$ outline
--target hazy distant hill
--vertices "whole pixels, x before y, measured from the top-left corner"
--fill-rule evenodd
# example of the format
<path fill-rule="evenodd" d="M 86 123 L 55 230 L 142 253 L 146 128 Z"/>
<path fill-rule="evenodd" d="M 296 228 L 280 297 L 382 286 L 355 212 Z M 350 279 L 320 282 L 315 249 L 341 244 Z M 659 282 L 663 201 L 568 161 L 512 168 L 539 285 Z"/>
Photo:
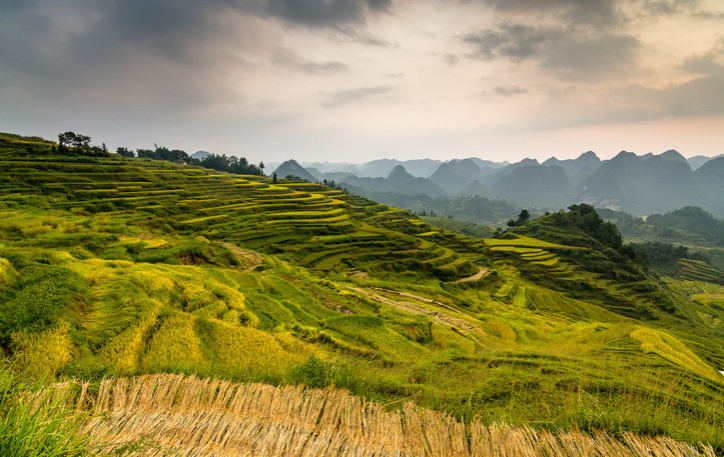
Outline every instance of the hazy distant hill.
<path fill-rule="evenodd" d="M 598 156 L 592 151 L 587 151 L 575 159 L 560 160 L 554 157 L 552 157 L 542 163 L 542 166 L 559 166 L 564 170 L 566 175 L 573 183 L 577 183 L 584 179 L 591 174 L 601 166 L 602 162 Z"/>
<path fill-rule="evenodd" d="M 690 157 L 687 161 L 692 169 L 695 171 L 707 162 L 711 160 L 719 158 L 724 157 L 724 153 L 713 157 L 711 157 L 700 155 Z"/>
<path fill-rule="evenodd" d="M 630 152 L 623 151 L 602 166 L 579 184 L 578 199 L 602 207 L 624 211 L 638 215 L 645 215 L 657 212 L 666 212 L 701 200 L 701 191 L 688 163 L 679 154 L 672 151 L 656 156 L 639 156 Z"/>
<path fill-rule="evenodd" d="M 303 167 L 294 160 L 288 160 L 280 165 L 272 174 L 276 174 L 280 178 L 284 178 L 290 175 L 296 176 L 301 178 L 313 182 L 318 180 Z"/>
<path fill-rule="evenodd" d="M 402 164 L 407 172 L 414 176 L 428 178 L 434 173 L 443 162 L 439 160 L 427 159 L 413 159 L 411 160 L 402 161 L 401 166 Z"/>
<path fill-rule="evenodd" d="M 415 177 L 408 173 L 402 165 L 397 165 L 386 178 L 378 177 L 374 178 L 364 177 L 349 176 L 340 180 L 339 183 L 343 185 L 347 184 L 359 189 L 355 191 L 363 195 L 367 195 L 371 192 L 390 192 L 408 195 L 417 194 L 426 194 L 432 197 L 446 194 L 445 190 L 430 180 L 426 178 Z"/>
<path fill-rule="evenodd" d="M 711 160 L 702 165 L 694 174 L 703 191 L 702 200 L 702 206 L 713 213 L 718 217 L 724 217 L 724 156 Z"/>
<path fill-rule="evenodd" d="M 354 175 L 348 172 L 322 172 L 315 168 L 309 167 L 304 167 L 307 171 L 317 179 L 315 180 L 321 182 L 324 180 L 339 182 L 346 178 Z"/>
<path fill-rule="evenodd" d="M 648 153 L 643 155 L 623 151 L 611 160 L 602 160 L 592 151 L 588 151 L 573 159 L 562 160 L 552 157 L 541 163 L 534 159 L 527 158 L 515 163 L 489 161 L 477 158 L 457 159 L 444 162 L 428 159 L 405 160 L 382 159 L 360 164 L 338 163 L 315 163 L 307 170 L 314 180 L 333 180 L 339 183 L 345 183 L 367 196 L 374 192 L 386 192 L 385 202 L 395 201 L 391 194 L 397 192 L 405 195 L 426 194 L 431 196 L 446 195 L 455 198 L 477 195 L 487 198 L 501 198 L 515 204 L 540 210 L 556 210 L 584 200 L 600 208 L 616 209 L 639 215 L 665 212 L 686 206 L 699 206 L 719 217 L 724 216 L 724 160 L 699 157 L 688 160 L 676 150 L 671 149 L 659 154 Z M 700 166 L 693 173 L 691 163 Z"/>
<path fill-rule="evenodd" d="M 321 173 L 327 173 L 342 172 L 354 174 L 358 174 L 359 172 L 356 165 L 351 163 L 341 162 L 301 162 L 300 164 L 306 168 L 313 168 Z"/>
<path fill-rule="evenodd" d="M 491 185 L 491 191 L 498 196 L 522 206 L 557 208 L 565 207 L 571 204 L 571 197 L 574 193 L 573 188 L 563 168 L 559 166 L 526 166 L 513 169 L 510 174 L 501 177 L 498 181 Z"/>
<path fill-rule="evenodd" d="M 449 192 L 454 193 L 464 188 L 469 184 L 474 181 L 481 178 L 481 168 L 471 159 L 465 159 L 461 160 L 452 160 L 441 164 L 437 170 L 430 176 L 430 180 Z"/>
<path fill-rule="evenodd" d="M 653 157 L 657 157 L 668 160 L 678 162 L 688 163 L 686 158 L 677 151 L 672 149 L 670 149 L 657 156 L 654 155 Z"/>
<path fill-rule="evenodd" d="M 353 174 L 359 177 L 386 177 L 392 172 L 395 167 L 401 165 L 405 168 L 406 172 L 416 177 L 428 177 L 434 173 L 443 162 L 439 160 L 427 159 L 415 159 L 402 161 L 393 159 L 378 159 L 362 164 L 356 166 L 357 172 Z"/>
<path fill-rule="evenodd" d="M 469 159 L 473 161 L 480 167 L 482 177 L 485 176 L 491 175 L 497 171 L 511 164 L 507 161 L 499 162 L 494 162 L 489 160 L 485 160 L 473 157 Z"/>
<path fill-rule="evenodd" d="M 498 181 L 503 177 L 508 175 L 518 168 L 522 167 L 539 166 L 539 162 L 535 159 L 526 158 L 517 163 L 511 164 L 502 168 L 494 173 L 483 181 L 486 184 L 492 184 Z"/>
<path fill-rule="evenodd" d="M 199 160 L 202 160 L 211 154 L 207 151 L 200 150 L 191 155 L 191 159 L 192 158 Z"/>

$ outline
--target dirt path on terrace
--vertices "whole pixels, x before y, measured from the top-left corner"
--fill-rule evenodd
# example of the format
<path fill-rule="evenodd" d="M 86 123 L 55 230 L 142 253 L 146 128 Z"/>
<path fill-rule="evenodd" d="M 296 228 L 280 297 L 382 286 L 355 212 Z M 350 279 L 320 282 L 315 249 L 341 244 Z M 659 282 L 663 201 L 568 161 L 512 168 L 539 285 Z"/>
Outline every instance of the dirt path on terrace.
<path fill-rule="evenodd" d="M 453 283 L 459 283 L 475 281 L 480 279 L 485 276 L 486 276 L 491 273 L 491 270 L 489 270 L 479 267 L 479 272 L 472 276 L 453 281 Z"/>
<path fill-rule="evenodd" d="M 369 290 L 351 287 L 347 288 L 369 299 L 392 306 L 410 314 L 424 315 L 434 322 L 449 328 L 462 336 L 472 339 L 477 339 L 486 335 L 480 328 L 469 322 L 443 311 L 431 309 L 426 306 L 407 301 L 396 301 Z M 459 312 L 453 308 L 440 302 L 422 297 L 401 292 L 378 288 L 371 288 L 371 289 L 405 297 L 446 308 L 459 314 Z"/>
<path fill-rule="evenodd" d="M 233 243 L 227 242 L 214 242 L 220 244 L 221 244 L 227 248 L 238 257 L 241 264 L 240 268 L 246 273 L 254 270 L 263 264 L 263 257 L 258 253 L 254 251 L 242 249 Z"/>

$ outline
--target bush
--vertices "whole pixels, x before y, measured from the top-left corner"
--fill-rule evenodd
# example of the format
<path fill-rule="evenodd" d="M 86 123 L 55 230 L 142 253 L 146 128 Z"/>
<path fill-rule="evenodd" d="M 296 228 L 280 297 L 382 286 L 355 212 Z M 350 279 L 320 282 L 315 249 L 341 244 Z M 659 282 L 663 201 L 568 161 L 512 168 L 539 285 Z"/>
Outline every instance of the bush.
<path fill-rule="evenodd" d="M 315 355 L 312 355 L 309 359 L 292 372 L 292 377 L 295 382 L 309 385 L 311 387 L 325 387 L 332 384 L 333 377 L 331 364 L 325 362 Z"/>

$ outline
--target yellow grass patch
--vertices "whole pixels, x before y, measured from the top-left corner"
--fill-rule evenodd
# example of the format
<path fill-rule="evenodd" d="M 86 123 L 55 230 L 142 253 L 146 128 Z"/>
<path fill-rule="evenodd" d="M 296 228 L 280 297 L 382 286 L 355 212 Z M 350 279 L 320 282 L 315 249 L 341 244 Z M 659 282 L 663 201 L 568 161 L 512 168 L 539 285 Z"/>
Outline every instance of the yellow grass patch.
<path fill-rule="evenodd" d="M 721 379 L 720 374 L 695 354 L 678 339 L 662 331 L 652 329 L 643 327 L 641 327 L 631 332 L 630 337 L 641 342 L 641 348 L 646 353 L 655 353 L 677 365 L 688 370 L 703 376 L 719 380 Z"/>
<path fill-rule="evenodd" d="M 487 238 L 483 240 L 487 246 L 520 246 L 525 247 L 548 248 L 577 249 L 585 249 L 587 248 L 563 245 L 548 242 L 534 238 L 521 235 L 516 235 L 517 239 L 493 239 Z"/>
<path fill-rule="evenodd" d="M 147 245 L 146 248 L 149 249 L 157 248 L 168 244 L 167 240 L 155 238 L 153 239 L 147 239 L 143 242 Z"/>
<path fill-rule="evenodd" d="M 495 329 L 499 333 L 501 338 L 506 342 L 511 343 L 515 343 L 517 340 L 517 335 L 514 329 L 504 322 L 497 320 L 491 320 L 486 322 Z"/>
<path fill-rule="evenodd" d="M 136 307 L 144 309 L 137 323 L 113 337 L 103 346 L 98 355 L 102 363 L 113 365 L 116 373 L 123 375 L 135 374 L 138 370 L 139 354 L 141 354 L 145 336 L 153 327 L 156 324 L 157 318 L 162 306 L 157 300 L 148 300 L 141 304 L 135 304 Z"/>
<path fill-rule="evenodd" d="M 302 346 L 296 346 L 287 337 L 281 337 L 280 341 L 269 333 L 253 328 L 236 326 L 220 320 L 210 319 L 210 343 L 215 356 L 214 363 L 226 365 L 227 370 L 238 375 L 280 375 L 284 373 L 292 366 L 303 362 L 307 353 Z M 281 339 L 287 346 L 294 349 L 297 353 L 288 352 L 280 343 Z"/>
<path fill-rule="evenodd" d="M 8 283 L 12 276 L 16 273 L 10 262 L 6 259 L 0 257 L 0 284 Z"/>
<path fill-rule="evenodd" d="M 554 257 L 546 260 L 532 261 L 531 260 L 531 264 L 537 265 L 552 266 L 557 264 L 558 262 L 558 258 Z"/>
<path fill-rule="evenodd" d="M 698 294 L 694 294 L 689 297 L 693 300 L 724 300 L 724 293 L 716 294 L 707 294 L 702 293 Z"/>
<path fill-rule="evenodd" d="M 196 318 L 188 314 L 180 313 L 174 313 L 164 319 L 159 329 L 152 336 L 148 350 L 142 359 L 141 368 L 146 371 L 174 371 L 178 370 L 189 371 L 196 371 L 205 367 L 206 363 L 201 346 L 201 342 L 194 329 Z"/>
<path fill-rule="evenodd" d="M 68 332 L 70 328 L 70 324 L 64 322 L 54 327 L 41 332 L 32 332 L 20 331 L 11 335 L 11 345 L 14 351 L 14 361 L 18 370 L 33 378 L 43 380 L 52 380 L 59 369 L 63 368 L 71 359 L 72 342 Z"/>

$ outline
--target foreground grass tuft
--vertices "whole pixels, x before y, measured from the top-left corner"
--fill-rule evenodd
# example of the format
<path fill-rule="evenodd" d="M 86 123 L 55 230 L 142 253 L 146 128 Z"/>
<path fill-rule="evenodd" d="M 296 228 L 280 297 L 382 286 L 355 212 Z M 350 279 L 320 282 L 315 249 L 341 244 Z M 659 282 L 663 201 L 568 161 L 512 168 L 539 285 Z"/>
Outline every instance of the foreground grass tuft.
<path fill-rule="evenodd" d="M 0 454 L 4 457 L 33 457 L 37 456 L 50 457 L 59 456 L 66 457 L 87 456 L 96 454 L 91 445 L 91 438 L 78 431 L 86 415 L 69 413 L 66 402 L 68 394 L 57 397 L 47 396 L 33 401 L 25 385 L 7 369 L 0 369 Z"/>

